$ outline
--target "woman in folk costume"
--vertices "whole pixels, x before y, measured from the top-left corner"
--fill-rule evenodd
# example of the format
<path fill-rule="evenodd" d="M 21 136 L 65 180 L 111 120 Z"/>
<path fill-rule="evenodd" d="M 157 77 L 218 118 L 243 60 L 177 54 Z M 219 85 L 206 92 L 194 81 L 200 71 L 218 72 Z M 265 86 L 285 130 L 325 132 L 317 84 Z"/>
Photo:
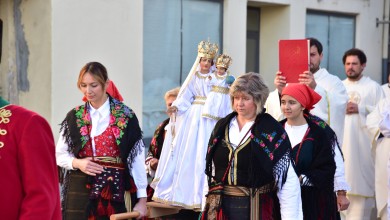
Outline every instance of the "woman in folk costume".
<path fill-rule="evenodd" d="M 230 94 L 233 113 L 218 121 L 210 138 L 208 151 L 206 159 L 206 173 L 209 180 L 210 194 L 216 184 L 223 185 L 221 200 L 216 206 L 212 206 L 213 202 L 207 203 L 202 218 L 207 219 L 249 219 L 253 220 L 266 219 L 302 219 L 300 190 L 298 178 L 294 170 L 290 155 L 291 151 L 291 146 L 285 130 L 273 117 L 266 113 L 263 106 L 269 92 L 268 88 L 258 73 L 248 73 L 238 77 L 230 88 Z"/>
<path fill-rule="evenodd" d="M 290 139 L 292 148 L 292 157 L 295 162 L 301 186 L 301 193 L 304 219 L 341 219 L 337 211 L 336 196 L 333 191 L 334 187 L 334 176 L 336 168 L 334 157 L 334 149 L 338 146 L 336 134 L 323 120 L 309 113 L 312 108 L 322 97 L 306 85 L 297 83 L 291 83 L 283 89 L 281 96 L 281 109 L 286 118 L 280 122 L 284 127 Z"/>
<path fill-rule="evenodd" d="M 189 209 L 199 210 L 202 206 L 202 200 L 205 194 L 205 187 L 207 187 L 204 171 L 207 146 L 207 137 L 212 132 L 204 129 L 206 120 L 202 115 L 204 105 L 211 88 L 211 81 L 213 73 L 214 58 L 218 50 L 218 45 L 205 41 L 201 41 L 198 46 L 198 55 L 190 72 L 180 89 L 178 97 L 173 103 L 167 112 L 174 112 L 173 117 L 171 115 L 171 131 L 166 134 L 161 155 L 155 177 L 151 185 L 155 190 L 153 200 Z M 176 117 L 176 121 L 172 119 Z"/>
<path fill-rule="evenodd" d="M 144 165 L 145 158 L 144 153 L 144 145 L 142 139 L 142 133 L 136 116 L 132 110 L 107 92 L 109 82 L 106 68 L 98 62 L 89 62 L 81 69 L 77 85 L 86 98 L 86 103 L 69 111 L 61 125 L 61 134 L 56 147 L 56 157 L 58 166 L 64 168 L 65 172 L 62 183 L 63 203 L 63 219 L 109 219 L 111 214 L 125 212 L 132 207 L 141 213 L 141 217 L 146 214 L 146 192 L 147 182 Z M 125 191 L 136 193 L 131 196 L 125 196 Z"/>

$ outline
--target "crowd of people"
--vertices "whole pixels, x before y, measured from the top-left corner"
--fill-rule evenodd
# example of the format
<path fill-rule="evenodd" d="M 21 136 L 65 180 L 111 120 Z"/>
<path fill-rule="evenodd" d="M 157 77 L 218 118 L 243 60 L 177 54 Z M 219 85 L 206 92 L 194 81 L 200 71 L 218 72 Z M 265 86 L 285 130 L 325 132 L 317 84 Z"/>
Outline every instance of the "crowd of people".
<path fill-rule="evenodd" d="M 164 97 L 168 117 L 156 129 L 147 152 L 138 120 L 134 111 L 123 103 L 123 99 L 115 85 L 109 78 L 106 68 L 100 62 L 90 62 L 83 66 L 78 76 L 77 85 L 83 96 L 84 103 L 70 110 L 60 125 L 60 136 L 55 146 L 50 126 L 42 117 L 31 111 L 0 98 L 0 170 L 7 178 L 0 179 L 0 216 L 5 219 L 71 219 L 108 220 L 112 214 L 136 211 L 139 219 L 148 218 L 147 201 L 153 201 L 180 208 L 180 213 L 161 217 L 163 219 L 201 219 L 205 220 L 266 219 L 388 219 L 390 210 L 390 81 L 382 86 L 363 74 L 368 59 L 362 50 L 353 48 L 345 52 L 342 58 L 346 77 L 343 81 L 320 66 L 323 55 L 323 45 L 315 38 L 307 38 L 310 42 L 310 69 L 299 75 L 299 83 L 288 82 L 282 72 L 276 72 L 274 83 L 276 90 L 270 91 L 260 73 L 246 73 L 234 78 L 229 71 L 233 59 L 227 54 L 218 54 L 218 45 L 207 41 L 198 43 L 197 57 L 183 85 L 166 92 Z"/>

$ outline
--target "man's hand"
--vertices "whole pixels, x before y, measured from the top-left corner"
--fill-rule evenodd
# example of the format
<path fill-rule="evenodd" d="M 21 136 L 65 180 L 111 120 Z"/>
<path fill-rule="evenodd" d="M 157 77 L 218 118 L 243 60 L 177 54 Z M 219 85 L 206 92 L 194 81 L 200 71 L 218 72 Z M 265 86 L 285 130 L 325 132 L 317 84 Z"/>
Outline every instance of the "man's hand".
<path fill-rule="evenodd" d="M 359 113 L 358 106 L 358 104 L 349 101 L 347 104 L 346 113 L 347 114 L 352 114 Z"/>
<path fill-rule="evenodd" d="M 152 158 L 152 160 L 151 158 L 149 162 L 151 169 L 156 170 L 158 165 L 158 161 L 160 161 L 156 158 Z"/>
<path fill-rule="evenodd" d="M 313 75 L 310 71 L 307 71 L 303 72 L 303 73 L 299 75 L 299 80 L 298 78 L 299 83 L 304 84 L 305 84 L 314 90 L 316 88 L 316 84 L 317 85 Z"/>
<path fill-rule="evenodd" d="M 344 191 L 338 191 L 337 194 L 337 203 L 338 211 L 343 211 L 347 209 L 348 209 L 350 203 L 346 196 L 346 192 Z"/>
<path fill-rule="evenodd" d="M 282 91 L 286 85 L 286 77 L 282 75 L 282 72 L 278 71 L 276 74 L 276 76 L 274 80 L 274 84 L 277 89 L 279 94 L 283 93 L 282 92 Z"/>
<path fill-rule="evenodd" d="M 145 197 L 141 198 L 139 198 L 139 200 L 135 205 L 133 209 L 133 211 L 137 211 L 141 214 L 140 215 L 137 219 L 143 219 L 141 218 L 147 215 L 147 209 L 146 204 L 147 198 Z"/>

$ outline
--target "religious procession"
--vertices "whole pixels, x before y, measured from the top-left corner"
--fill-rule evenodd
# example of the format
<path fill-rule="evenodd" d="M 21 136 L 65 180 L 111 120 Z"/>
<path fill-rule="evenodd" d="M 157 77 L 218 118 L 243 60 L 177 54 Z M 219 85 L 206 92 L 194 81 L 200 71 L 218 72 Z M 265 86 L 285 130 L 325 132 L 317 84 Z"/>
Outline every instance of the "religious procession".
<path fill-rule="evenodd" d="M 180 61 L 180 66 L 188 67 L 177 85 L 164 90 L 157 86 L 167 84 L 162 77 L 153 82 L 157 92 L 145 88 L 148 93 L 158 97 L 159 102 L 130 96 L 126 92 L 131 82 L 139 80 L 136 76 L 127 76 L 124 81 L 114 77 L 118 69 L 93 56 L 96 51 L 89 51 L 86 56 L 94 58 L 80 64 L 72 75 L 74 79 L 70 84 L 65 76 L 63 83 L 72 85 L 78 99 L 68 103 L 77 103 L 68 108 L 50 113 L 61 118 L 56 125 L 50 124 L 48 119 L 31 108 L 18 104 L 10 89 L 4 92 L 0 89 L 0 169 L 3 176 L 0 180 L 0 219 L 41 220 L 116 220 L 131 219 L 156 220 L 385 220 L 390 218 L 390 70 L 383 86 L 365 72 L 369 63 L 366 50 L 353 46 L 343 50 L 337 62 L 342 64 L 343 78 L 327 69 L 329 44 L 314 37 L 278 38 L 279 47 L 271 50 L 279 55 L 279 65 L 272 74 L 272 85 L 268 81 L 267 76 L 259 71 L 235 72 L 234 64 L 243 56 L 224 48 L 219 40 L 203 34 L 199 40 L 189 46 L 192 50 L 179 52 L 191 54 L 195 59 Z M 138 102 L 144 102 L 147 109 L 153 104 L 160 105 L 162 114 L 147 114 L 132 106 Z M 159 60 L 149 59 L 148 69 L 158 64 Z M 0 20 L 1 36 L 7 24 Z M 170 65 L 169 55 L 160 59 Z M 147 138 L 149 126 L 153 128 L 151 138 Z M 25 67 L 30 66 L 22 62 L 14 65 Z M 29 55 L 21 48 L 22 57 Z M 28 79 L 18 81 L 23 86 Z M 0 6 L 9 5 L 0 0 Z M 128 70 L 137 68 L 129 65 Z M 266 56 L 258 60 L 267 60 Z"/>

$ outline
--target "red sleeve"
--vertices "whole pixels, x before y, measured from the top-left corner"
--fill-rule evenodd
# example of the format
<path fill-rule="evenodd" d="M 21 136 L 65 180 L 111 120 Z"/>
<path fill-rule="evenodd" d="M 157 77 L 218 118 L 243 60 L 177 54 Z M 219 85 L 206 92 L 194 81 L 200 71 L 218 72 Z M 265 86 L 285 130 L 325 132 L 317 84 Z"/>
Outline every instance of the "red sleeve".
<path fill-rule="evenodd" d="M 19 144 L 18 160 L 20 173 L 21 175 L 24 194 L 20 209 L 20 220 L 26 219 L 30 220 L 55 219 L 61 219 L 59 192 L 59 186 L 56 162 L 55 159 L 55 145 L 52 132 L 50 127 L 46 120 L 37 114 L 34 114 L 23 123 L 25 124 L 19 132 L 21 136 Z"/>

